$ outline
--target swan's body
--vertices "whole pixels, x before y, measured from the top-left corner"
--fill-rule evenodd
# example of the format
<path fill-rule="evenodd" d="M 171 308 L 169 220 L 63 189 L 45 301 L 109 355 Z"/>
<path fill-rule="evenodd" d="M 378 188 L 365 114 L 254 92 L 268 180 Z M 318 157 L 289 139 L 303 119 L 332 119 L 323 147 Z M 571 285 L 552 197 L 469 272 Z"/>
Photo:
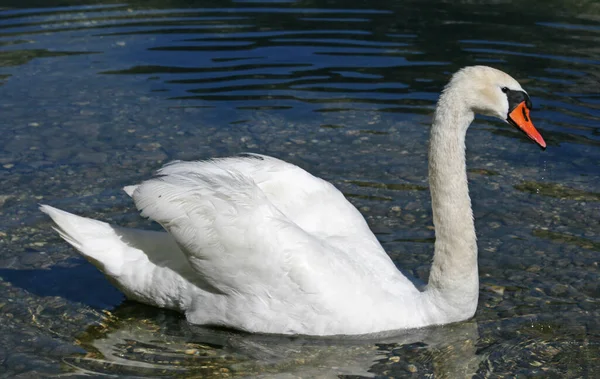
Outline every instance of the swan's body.
<path fill-rule="evenodd" d="M 131 299 L 183 312 L 191 323 L 227 326 L 252 332 L 319 335 L 360 334 L 454 322 L 470 318 L 475 313 L 478 296 L 477 248 L 465 167 L 465 133 L 476 111 L 511 120 L 515 92 L 527 96 L 516 81 L 500 71 L 485 67 L 470 67 L 456 73 L 438 102 L 431 133 L 430 152 L 430 180 L 436 238 L 434 260 L 427 289 L 421 292 L 398 271 L 359 213 L 334 186 L 293 165 L 271 157 L 251 155 L 200 162 L 175 162 L 160 169 L 158 177 L 125 189 L 143 215 L 161 224 L 168 232 L 154 232 L 122 228 L 71 214 L 48 206 L 40 207 L 57 223 L 60 235 L 76 248 Z M 545 147 L 540 135 L 529 131 L 527 122 L 517 121 L 518 126 Z"/>

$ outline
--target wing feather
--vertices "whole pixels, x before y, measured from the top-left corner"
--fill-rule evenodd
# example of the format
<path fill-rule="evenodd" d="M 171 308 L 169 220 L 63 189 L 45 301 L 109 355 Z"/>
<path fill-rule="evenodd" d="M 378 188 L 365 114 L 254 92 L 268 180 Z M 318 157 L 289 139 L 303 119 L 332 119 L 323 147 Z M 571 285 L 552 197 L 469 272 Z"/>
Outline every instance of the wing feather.
<path fill-rule="evenodd" d="M 337 188 L 330 183 L 311 174 L 297 166 L 272 157 L 255 154 L 244 154 L 243 156 L 213 159 L 205 161 L 188 162 L 176 161 L 168 164 L 158 171 L 158 175 L 168 175 L 197 173 L 204 176 L 221 175 L 225 172 L 232 173 L 243 173 L 244 177 L 249 178 L 262 192 L 267 199 L 288 218 L 308 232 L 325 238 L 330 237 L 344 237 L 377 242 L 360 212 L 350 203 Z"/>
<path fill-rule="evenodd" d="M 348 275 L 348 282 L 353 281 L 352 277 L 370 278 L 377 281 L 408 281 L 402 277 L 371 231 L 361 214 L 334 186 L 296 166 L 268 156 L 253 155 L 196 162 L 172 162 L 158 171 L 158 177 L 128 189 L 142 215 L 159 222 L 175 239 L 194 268 L 204 276 L 209 283 L 222 291 L 250 293 L 260 291 L 268 297 L 294 289 L 304 293 L 322 293 L 333 277 L 342 282 L 340 275 Z M 243 275 L 260 275 L 261 280 L 256 280 Z M 322 289 L 314 288 L 318 282 Z M 259 284 L 264 288 L 251 288 Z"/>
<path fill-rule="evenodd" d="M 187 257 L 192 267 L 204 277 L 209 283 L 225 293 L 233 294 L 238 293 L 251 294 L 264 293 L 268 298 L 272 291 L 277 291 L 287 284 L 302 292 L 317 292 L 312 287 L 316 276 L 324 275 L 329 265 L 325 262 L 324 242 L 307 233 L 290 220 L 271 203 L 251 179 L 240 173 L 222 170 L 218 173 L 212 170 L 207 173 L 173 173 L 144 182 L 133 193 L 133 198 L 142 215 L 158 222 L 171 234 Z M 294 254 L 301 249 L 302 254 Z"/>

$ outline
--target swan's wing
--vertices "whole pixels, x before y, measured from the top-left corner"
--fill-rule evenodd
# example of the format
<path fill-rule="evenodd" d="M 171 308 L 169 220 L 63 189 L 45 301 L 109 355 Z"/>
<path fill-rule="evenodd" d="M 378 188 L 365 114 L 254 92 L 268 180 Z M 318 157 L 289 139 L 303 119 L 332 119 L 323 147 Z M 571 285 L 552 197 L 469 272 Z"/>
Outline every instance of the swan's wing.
<path fill-rule="evenodd" d="M 209 283 L 223 293 L 256 295 L 266 298 L 282 294 L 272 294 L 273 290 L 289 296 L 298 293 L 320 293 L 318 286 L 327 284 L 332 262 L 346 263 L 337 250 L 327 246 L 325 242 L 301 229 L 274 206 L 251 179 L 239 174 L 222 171 L 203 175 L 198 173 L 184 175 L 173 173 L 147 181 L 138 186 L 133 193 L 133 198 L 142 215 L 158 222 L 171 234 L 188 259 L 192 267 Z"/>
<path fill-rule="evenodd" d="M 164 186 L 168 183 L 184 182 L 188 192 L 177 192 L 179 206 L 192 208 L 197 201 L 219 202 L 225 210 L 233 210 L 231 222 L 236 222 L 236 227 L 248 227 L 240 223 L 245 222 L 267 228 L 254 234 L 270 233 L 264 237 L 272 238 L 276 233 L 279 239 L 281 229 L 290 230 L 288 226 L 282 228 L 281 224 L 292 225 L 297 232 L 296 237 L 305 240 L 312 239 L 318 244 L 327 244 L 327 250 L 321 246 L 315 250 L 327 255 L 331 259 L 333 249 L 343 256 L 332 258 L 356 262 L 367 276 L 387 277 L 408 282 L 403 276 L 398 279 L 397 269 L 371 231 L 360 212 L 331 184 L 310 174 L 299 167 L 271 157 L 259 155 L 244 156 L 196 162 L 172 162 L 158 171 Z M 243 219 L 235 213 L 237 198 L 246 198 L 246 208 L 267 209 L 274 214 L 253 214 L 257 220 Z M 132 186 L 125 189 L 133 197 L 140 210 L 141 193 L 133 194 L 139 186 Z M 246 243 L 243 238 L 225 233 L 230 238 L 237 238 L 241 248 Z M 165 204 L 164 212 L 174 205 Z M 221 223 L 214 228 L 223 228 Z M 150 218 L 160 221 L 147 213 Z M 189 224 L 189 228 L 194 228 L 194 224 Z M 169 219 L 161 216 L 162 221 Z M 273 224 L 267 225 L 267 219 Z"/>
<path fill-rule="evenodd" d="M 220 175 L 224 172 L 239 173 L 250 179 L 257 185 L 268 200 L 290 220 L 308 232 L 324 238 L 331 237 L 337 238 L 341 237 L 374 241 L 376 240 L 360 212 L 348 201 L 338 189 L 328 182 L 312 175 L 299 167 L 272 157 L 254 154 L 246 154 L 242 156 L 195 162 L 173 162 L 159 170 L 158 175 L 178 174 L 183 175 L 198 174 L 206 176 Z"/>

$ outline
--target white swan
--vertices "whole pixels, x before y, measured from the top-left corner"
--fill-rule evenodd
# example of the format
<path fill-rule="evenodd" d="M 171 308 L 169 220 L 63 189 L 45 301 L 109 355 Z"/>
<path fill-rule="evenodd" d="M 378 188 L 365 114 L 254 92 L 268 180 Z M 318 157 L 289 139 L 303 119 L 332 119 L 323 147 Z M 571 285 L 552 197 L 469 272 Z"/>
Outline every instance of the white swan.
<path fill-rule="evenodd" d="M 465 165 L 465 134 L 476 112 L 493 116 L 512 123 L 545 149 L 546 144 L 529 119 L 530 99 L 517 81 L 501 71 L 487 67 L 476 66 L 462 69 L 454 75 L 439 99 L 432 124 L 429 157 L 429 174 L 436 239 L 434 257 L 427 288 L 422 292 L 399 272 L 368 227 L 363 217 L 333 185 L 281 160 L 261 155 L 250 155 L 199 162 L 173 162 L 160 169 L 156 178 L 125 188 L 143 215 L 161 224 L 167 233 L 123 228 L 72 214 L 44 205 L 40 208 L 53 219 L 61 236 L 95 265 L 130 299 L 183 312 L 191 323 L 225 326 L 252 332 L 317 335 L 362 334 L 463 321 L 475 315 L 478 298 L 477 246 Z"/>

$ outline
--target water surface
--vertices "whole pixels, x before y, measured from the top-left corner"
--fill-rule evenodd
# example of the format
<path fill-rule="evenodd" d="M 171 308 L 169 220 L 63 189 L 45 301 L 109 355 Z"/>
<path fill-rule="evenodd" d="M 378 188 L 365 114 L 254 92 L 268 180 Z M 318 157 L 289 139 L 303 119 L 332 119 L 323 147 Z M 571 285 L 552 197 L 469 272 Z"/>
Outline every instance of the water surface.
<path fill-rule="evenodd" d="M 600 275 L 600 122 L 600 7 L 592 1 L 514 2 L 482 1 L 478 2 L 408 1 L 386 2 L 332 1 L 134 1 L 130 2 L 64 1 L 4 2 L 0 15 L 0 119 L 2 123 L 0 159 L 0 359 L 5 376 L 112 374 L 127 376 L 320 377 L 351 375 L 466 377 L 594 377 L 600 370 Z M 52 232 L 50 222 L 37 211 L 37 203 L 44 202 L 83 215 L 133 227 L 158 228 L 141 218 L 120 188 L 148 177 L 163 164 L 173 159 L 203 159 L 249 151 L 273 155 L 296 164 L 336 184 L 361 211 L 396 264 L 426 282 L 434 242 L 427 180 L 426 151 L 430 120 L 437 96 L 453 71 L 470 64 L 492 65 L 513 75 L 527 89 L 534 103 L 532 118 L 549 145 L 543 152 L 505 123 L 478 117 L 467 136 L 469 178 L 478 235 L 481 291 L 475 319 L 455 325 L 374 337 L 368 340 L 257 336 L 189 325 L 181 315 L 128 302 L 98 272 Z"/>

